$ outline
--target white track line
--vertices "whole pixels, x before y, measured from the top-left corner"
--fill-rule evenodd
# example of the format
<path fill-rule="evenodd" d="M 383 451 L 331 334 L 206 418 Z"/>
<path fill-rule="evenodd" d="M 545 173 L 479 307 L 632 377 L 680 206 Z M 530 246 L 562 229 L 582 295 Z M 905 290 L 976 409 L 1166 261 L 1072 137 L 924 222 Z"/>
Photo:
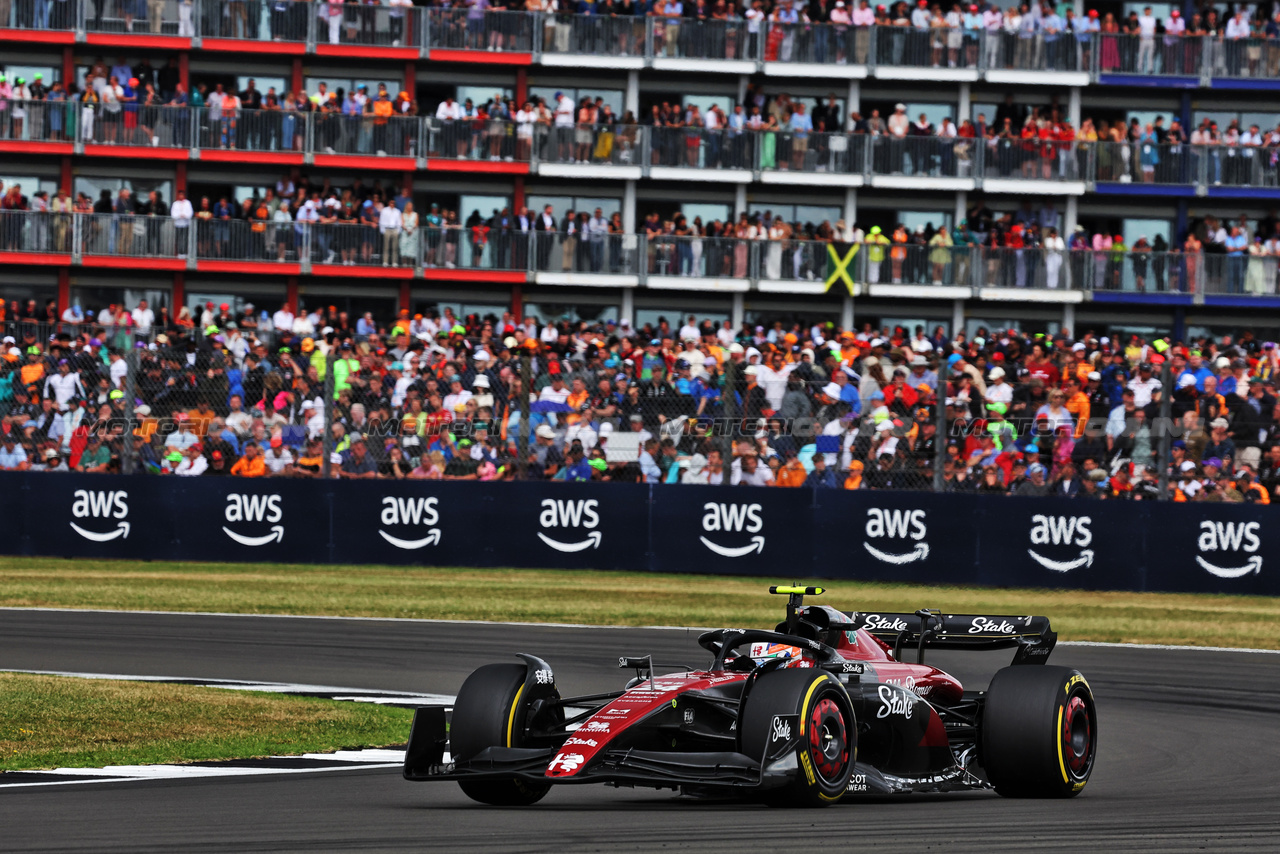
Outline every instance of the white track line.
<path fill-rule="evenodd" d="M 0 606 L 0 611 L 24 611 L 66 613 L 91 613 L 145 615 L 226 617 L 408 623 L 462 625 L 483 625 L 586 629 L 626 630 L 630 629 L 693 632 L 707 631 L 710 627 L 653 626 L 619 626 L 572 623 L 414 618 L 399 618 L 356 616 L 266 614 L 190 611 L 165 611 L 24 607 Z M 1059 641 L 1058 646 L 1083 646 L 1162 650 L 1280 654 L 1280 650 L 1210 646 L 1078 641 Z"/>

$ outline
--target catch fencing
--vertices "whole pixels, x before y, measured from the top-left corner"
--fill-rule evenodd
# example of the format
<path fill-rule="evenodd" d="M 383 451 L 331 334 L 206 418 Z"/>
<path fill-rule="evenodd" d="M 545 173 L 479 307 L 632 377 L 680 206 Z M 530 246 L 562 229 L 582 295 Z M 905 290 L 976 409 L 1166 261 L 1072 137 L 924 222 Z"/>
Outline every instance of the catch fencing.
<path fill-rule="evenodd" d="M 836 490 L 744 490 L 720 487 L 515 483 L 314 482 L 231 478 L 140 478 L 2 473 L 0 507 L 10 523 L 0 548 L 6 554 L 156 560 L 258 561 L 585 568 L 970 585 L 1280 595 L 1280 532 L 1268 507 L 1216 504 L 1164 505 L 1142 502 L 1085 503 L 1056 499 L 1029 501 L 998 497 L 845 492 Z"/>

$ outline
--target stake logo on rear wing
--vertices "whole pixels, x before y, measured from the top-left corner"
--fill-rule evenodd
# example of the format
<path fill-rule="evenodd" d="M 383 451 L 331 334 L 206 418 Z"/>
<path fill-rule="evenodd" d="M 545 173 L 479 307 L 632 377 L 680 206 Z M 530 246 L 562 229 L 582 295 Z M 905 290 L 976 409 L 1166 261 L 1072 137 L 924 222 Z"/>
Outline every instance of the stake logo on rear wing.
<path fill-rule="evenodd" d="M 917 661 L 923 661 L 924 649 L 983 650 L 1017 649 L 1012 664 L 1043 664 L 1056 644 L 1057 634 L 1051 630 L 1048 618 L 1041 616 L 963 615 L 943 614 L 937 610 L 922 609 L 913 613 L 882 613 L 846 612 L 853 622 L 854 626 L 893 646 L 895 657 L 900 660 L 903 647 L 917 647 Z"/>

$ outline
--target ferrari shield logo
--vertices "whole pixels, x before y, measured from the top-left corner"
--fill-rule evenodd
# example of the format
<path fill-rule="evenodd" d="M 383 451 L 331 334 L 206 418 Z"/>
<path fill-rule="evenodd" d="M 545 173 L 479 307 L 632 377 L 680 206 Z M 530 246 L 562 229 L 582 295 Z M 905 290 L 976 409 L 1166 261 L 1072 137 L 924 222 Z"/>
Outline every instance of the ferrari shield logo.
<path fill-rule="evenodd" d="M 850 273 L 849 268 L 859 249 L 859 244 L 839 243 L 834 242 L 827 245 L 830 272 L 825 281 L 827 292 L 836 284 L 842 281 L 851 297 L 854 293 L 854 282 Z"/>

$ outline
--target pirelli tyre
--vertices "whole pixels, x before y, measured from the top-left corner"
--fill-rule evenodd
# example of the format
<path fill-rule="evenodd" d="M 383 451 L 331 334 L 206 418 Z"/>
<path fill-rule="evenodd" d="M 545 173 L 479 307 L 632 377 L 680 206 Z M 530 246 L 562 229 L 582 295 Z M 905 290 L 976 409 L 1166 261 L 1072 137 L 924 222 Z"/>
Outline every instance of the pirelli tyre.
<path fill-rule="evenodd" d="M 450 751 L 454 761 L 468 760 L 488 747 L 521 747 L 520 739 L 528 709 L 522 698 L 527 669 L 523 664 L 490 664 L 478 668 L 466 680 L 457 694 L 450 725 Z M 513 778 L 508 780 L 460 780 L 459 785 L 468 796 L 479 802 L 500 806 L 516 806 L 533 804 L 546 795 L 551 785 L 532 784 Z"/>
<path fill-rule="evenodd" d="M 1066 798 L 1077 796 L 1087 783 L 1096 759 L 1098 728 L 1095 701 L 1085 677 L 1074 669 L 1046 666 L 1007 666 L 996 673 L 986 695 L 981 726 L 981 760 L 989 781 L 1001 795 L 1007 797 Z"/>
<path fill-rule="evenodd" d="M 782 669 L 764 674 L 752 685 L 740 717 L 740 750 L 757 761 L 763 761 L 775 736 L 775 720 L 785 721 L 789 728 L 793 720 L 797 728 L 795 743 L 796 769 L 788 785 L 767 791 L 762 795 L 769 804 L 777 806 L 828 806 L 843 797 L 853 771 L 856 755 L 856 723 L 848 695 L 841 683 L 829 673 L 813 669 Z"/>

